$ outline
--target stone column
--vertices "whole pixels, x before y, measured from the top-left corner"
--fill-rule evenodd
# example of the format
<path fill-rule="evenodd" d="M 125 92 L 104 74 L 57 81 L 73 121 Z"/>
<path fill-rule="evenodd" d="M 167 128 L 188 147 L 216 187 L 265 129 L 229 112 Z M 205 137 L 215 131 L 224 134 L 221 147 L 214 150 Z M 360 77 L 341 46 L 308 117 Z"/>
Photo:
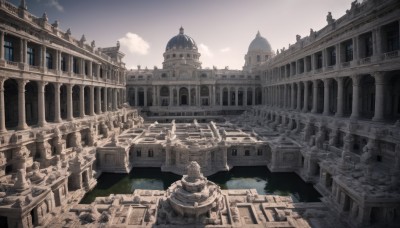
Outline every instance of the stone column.
<path fill-rule="evenodd" d="M 330 90 L 329 92 L 330 79 L 325 79 L 323 80 L 324 84 L 324 106 L 323 115 L 328 115 L 330 114 L 329 107 L 330 103 L 329 105 L 329 96 Z"/>
<path fill-rule="evenodd" d="M 60 88 L 62 84 L 60 83 L 53 83 L 55 90 L 55 109 L 54 122 L 59 123 L 61 123 L 62 122 L 60 109 Z"/>
<path fill-rule="evenodd" d="M 19 130 L 23 130 L 28 128 L 28 126 L 26 123 L 25 101 L 25 85 L 30 81 L 26 80 L 18 80 L 18 112 L 19 116 L 18 127 Z"/>
<path fill-rule="evenodd" d="M 188 93 L 189 97 L 188 101 L 190 101 L 188 103 L 190 107 L 192 105 L 191 98 L 191 87 L 192 86 L 188 85 Z"/>
<path fill-rule="evenodd" d="M 287 104 L 288 106 L 287 101 L 287 84 L 284 84 L 283 87 L 283 107 L 286 108 L 287 108 Z"/>
<path fill-rule="evenodd" d="M 72 96 L 72 90 L 73 86 L 72 84 L 68 84 L 66 85 L 67 93 L 67 120 L 69 121 L 73 120 L 73 113 Z"/>
<path fill-rule="evenodd" d="M 90 78 L 93 78 L 93 72 L 92 74 L 93 71 L 92 66 L 92 62 L 90 61 L 88 61 L 88 75 L 86 75 Z"/>
<path fill-rule="evenodd" d="M 41 127 L 45 126 L 46 122 L 45 117 L 45 95 L 44 97 L 45 90 L 45 85 L 48 83 L 44 82 L 39 82 L 37 83 L 38 87 L 38 125 Z"/>
<path fill-rule="evenodd" d="M 3 133 L 7 131 L 5 124 L 5 109 L 4 92 L 4 83 L 7 78 L 0 78 L 0 133 Z M 1 33 L 3 33 L 2 31 Z M 2 56 L 4 56 L 3 54 Z"/>
<path fill-rule="evenodd" d="M 25 39 L 21 39 L 20 42 L 20 48 L 21 46 L 20 55 L 20 62 L 23 63 L 27 63 L 27 41 Z"/>
<path fill-rule="evenodd" d="M 97 108 L 97 114 L 101 114 L 101 87 L 98 87 L 97 90 L 97 105 L 96 110 Z"/>
<path fill-rule="evenodd" d="M 144 107 L 147 107 L 147 87 L 144 87 Z M 172 91 L 169 92 L 172 93 Z"/>
<path fill-rule="evenodd" d="M 118 101 L 117 96 L 117 89 L 115 88 L 112 90 L 113 96 L 112 106 L 114 111 L 118 110 L 118 104 L 117 106 Z"/>
<path fill-rule="evenodd" d="M 79 94 L 80 102 L 80 117 L 82 117 L 82 119 L 85 115 L 85 106 L 84 91 L 85 86 L 84 85 L 80 85 L 80 96 Z"/>
<path fill-rule="evenodd" d="M 198 106 L 202 105 L 200 103 L 200 85 L 197 85 L 196 88 L 196 102 L 197 106 Z"/>
<path fill-rule="evenodd" d="M 352 75 L 353 87 L 353 92 L 352 109 L 352 113 L 350 117 L 350 118 L 355 119 L 357 119 L 359 116 L 359 101 L 360 91 L 359 89 L 360 75 L 354 75 L 353 77 Z"/>
<path fill-rule="evenodd" d="M 311 112 L 313 113 L 317 113 L 317 103 L 318 99 L 317 101 L 318 84 L 316 80 L 314 80 L 313 83 L 313 107 Z"/>
<path fill-rule="evenodd" d="M 343 86 L 344 88 L 343 82 L 343 78 L 341 77 L 340 77 L 336 78 L 336 79 L 338 87 L 337 106 L 337 111 L 335 115 L 337 117 L 342 117 L 343 115 L 343 101 L 344 97 Z"/>
<path fill-rule="evenodd" d="M 135 104 L 133 105 L 138 106 L 139 105 L 138 100 L 138 89 L 140 88 L 136 87 L 135 90 Z"/>
<path fill-rule="evenodd" d="M 340 63 L 341 54 L 341 50 L 340 46 L 341 47 L 340 43 L 335 46 L 336 54 L 336 69 L 339 69 Z"/>
<path fill-rule="evenodd" d="M 381 30 L 379 26 L 377 29 L 374 29 L 372 34 L 373 40 L 373 55 L 377 56 L 378 55 L 382 53 L 381 35 Z"/>
<path fill-rule="evenodd" d="M 41 47 L 41 56 L 39 64 L 40 68 L 43 68 L 47 70 L 46 57 L 46 47 L 47 46 L 43 45 Z"/>
<path fill-rule="evenodd" d="M 4 49 L 5 51 L 4 46 L 4 32 L 2 31 L 0 31 L 0 61 L 3 61 L 4 59 L 4 54 L 5 56 Z"/>
<path fill-rule="evenodd" d="M 55 57 L 55 62 L 53 62 L 54 69 L 58 75 L 58 71 L 60 71 L 61 67 L 60 68 L 61 63 L 60 65 L 61 59 L 61 53 L 58 49 L 57 51 L 56 49 L 55 54 L 56 52 Z"/>
<path fill-rule="evenodd" d="M 106 87 L 102 88 L 104 89 L 103 100 L 103 104 L 104 112 L 107 112 L 108 110 L 108 93 L 107 95 L 108 91 L 108 88 Z"/>
<path fill-rule="evenodd" d="M 385 99 L 384 101 L 385 95 L 384 97 L 385 89 L 385 76 L 384 72 L 375 72 L 374 71 L 373 76 L 375 79 L 375 109 L 374 116 L 372 120 L 375 121 L 383 121 L 384 119 L 384 105 Z"/>
<path fill-rule="evenodd" d="M 216 89 L 214 84 L 212 87 L 212 105 L 215 106 L 216 104 Z"/>
<path fill-rule="evenodd" d="M 297 84 L 297 109 L 295 110 L 300 111 L 301 111 L 301 84 L 299 81 Z"/>
<path fill-rule="evenodd" d="M 173 93 L 171 87 L 168 87 L 169 91 L 169 106 L 173 106 Z"/>
<path fill-rule="evenodd" d="M 220 106 L 223 106 L 223 87 L 220 87 Z"/>
<path fill-rule="evenodd" d="M 71 55 L 67 56 L 69 57 L 68 60 L 68 66 L 69 70 L 68 68 L 68 73 L 73 74 L 74 73 L 73 70 L 73 64 L 74 66 L 73 61 L 73 56 Z"/>
<path fill-rule="evenodd" d="M 302 111 L 304 112 L 308 112 L 308 101 L 309 93 L 308 95 L 309 89 L 309 85 L 308 81 L 304 81 L 306 82 L 303 82 L 304 86 L 304 100 L 303 104 L 304 104 Z"/>
<path fill-rule="evenodd" d="M 292 83 L 291 90 L 291 109 L 294 110 L 295 108 L 295 92 L 294 87 L 295 83 Z"/>
<path fill-rule="evenodd" d="M 236 87 L 235 90 L 235 106 L 238 106 L 238 87 Z"/>
<path fill-rule="evenodd" d="M 90 90 L 90 116 L 94 116 L 95 115 L 94 106 L 95 99 L 93 98 L 95 97 L 94 92 L 94 86 L 89 86 Z"/>

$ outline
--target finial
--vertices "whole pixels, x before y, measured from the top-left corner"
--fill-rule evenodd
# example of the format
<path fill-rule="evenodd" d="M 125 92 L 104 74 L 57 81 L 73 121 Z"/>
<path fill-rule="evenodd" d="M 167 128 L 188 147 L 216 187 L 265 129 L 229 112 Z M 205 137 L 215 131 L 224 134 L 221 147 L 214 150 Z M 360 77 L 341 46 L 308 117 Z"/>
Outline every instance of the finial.
<path fill-rule="evenodd" d="M 261 35 L 259 31 L 259 29 L 256 35 L 256 37 L 260 37 Z"/>
<path fill-rule="evenodd" d="M 83 34 L 80 40 L 81 44 L 82 43 L 86 42 L 86 39 L 84 34 Z"/>
<path fill-rule="evenodd" d="M 43 21 L 47 21 L 46 22 L 48 21 L 48 17 L 46 12 L 44 12 L 42 16 Z"/>
<path fill-rule="evenodd" d="M 181 26 L 179 30 L 179 34 L 184 34 L 184 30 L 182 26 Z"/>

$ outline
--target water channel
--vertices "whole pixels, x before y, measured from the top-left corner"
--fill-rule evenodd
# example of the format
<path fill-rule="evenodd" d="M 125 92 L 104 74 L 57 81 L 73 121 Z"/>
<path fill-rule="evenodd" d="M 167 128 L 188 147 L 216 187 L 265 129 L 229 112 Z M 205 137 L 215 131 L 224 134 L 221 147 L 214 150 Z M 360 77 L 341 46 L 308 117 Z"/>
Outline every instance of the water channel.
<path fill-rule="evenodd" d="M 318 202 L 321 195 L 313 188 L 312 184 L 307 184 L 299 177 L 294 173 L 272 173 L 265 167 L 235 167 L 228 172 L 220 172 L 206 178 L 219 185 L 223 189 L 248 189 L 253 188 L 257 190 L 259 194 L 274 194 L 286 196 L 291 196 L 294 202 Z M 113 194 L 130 194 L 135 189 L 165 190 L 174 182 L 182 178 L 176 174 L 161 172 L 160 168 L 133 168 L 129 175 L 125 174 L 121 174 L 103 173 L 98 180 L 97 186 L 91 191 L 86 194 L 80 203 L 88 204 L 94 201 L 95 197 L 106 196 Z"/>

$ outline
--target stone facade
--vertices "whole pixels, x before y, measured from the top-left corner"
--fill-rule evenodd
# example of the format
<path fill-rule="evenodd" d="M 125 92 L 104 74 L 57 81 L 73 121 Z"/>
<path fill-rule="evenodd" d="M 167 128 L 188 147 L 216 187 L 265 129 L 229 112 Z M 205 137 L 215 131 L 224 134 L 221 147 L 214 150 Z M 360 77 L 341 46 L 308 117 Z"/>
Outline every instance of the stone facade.
<path fill-rule="evenodd" d="M 56 215 L 81 199 L 85 193 L 93 188 L 96 184 L 96 146 L 107 142 L 112 135 L 117 134 L 131 121 L 138 117 L 136 110 L 123 106 L 125 89 L 125 67 L 121 59 L 124 55 L 119 50 L 119 46 L 107 48 L 96 48 L 94 41 L 88 46 L 84 36 L 79 40 L 72 37 L 70 29 L 65 32 L 60 30 L 57 21 L 50 25 L 46 13 L 41 17 L 37 17 L 28 12 L 24 1 L 17 7 L 6 1 L 0 0 L 0 227 L 33 227 L 46 225 Z"/>

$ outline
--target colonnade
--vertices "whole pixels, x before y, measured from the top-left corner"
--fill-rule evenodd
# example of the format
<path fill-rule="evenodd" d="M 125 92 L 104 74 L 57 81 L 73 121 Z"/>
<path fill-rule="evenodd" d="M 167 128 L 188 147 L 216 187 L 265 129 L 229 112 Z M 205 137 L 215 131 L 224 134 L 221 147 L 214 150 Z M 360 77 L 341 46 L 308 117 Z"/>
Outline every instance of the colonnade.
<path fill-rule="evenodd" d="M 122 106 L 124 94 L 124 88 L 116 88 L 77 84 L 65 84 L 56 82 L 31 81 L 24 79 L 0 78 L 0 132 L 5 132 L 9 128 L 15 128 L 22 130 L 28 128 L 27 117 L 27 113 L 30 113 L 30 118 L 36 120 L 32 125 L 45 126 L 47 122 L 61 123 L 63 119 L 70 121 L 76 118 L 83 118 L 88 115 L 93 116 L 109 111 L 114 111 Z M 45 115 L 51 112 L 52 119 Z M 12 124 L 13 120 L 18 122 L 18 125 Z M 33 110 L 32 114 L 26 109 Z M 31 84 L 27 90 L 27 83 Z"/>

